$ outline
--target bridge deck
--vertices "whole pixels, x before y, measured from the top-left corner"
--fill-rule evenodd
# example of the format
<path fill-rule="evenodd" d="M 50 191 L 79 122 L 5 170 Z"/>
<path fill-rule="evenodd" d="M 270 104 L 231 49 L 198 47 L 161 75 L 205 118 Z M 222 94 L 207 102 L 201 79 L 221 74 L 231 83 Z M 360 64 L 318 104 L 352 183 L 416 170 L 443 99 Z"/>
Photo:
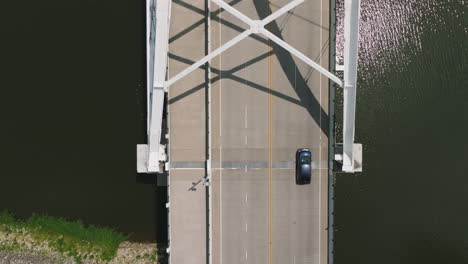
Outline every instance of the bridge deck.
<path fill-rule="evenodd" d="M 244 40 L 212 61 L 212 140 L 213 166 L 212 175 L 213 263 L 327 263 L 327 231 L 328 173 L 327 169 L 328 147 L 328 80 L 282 49 L 278 48 L 262 37 L 255 36 Z M 206 154 L 205 85 L 205 71 L 200 69 L 169 88 L 170 171 L 171 205 L 171 263 L 207 263 L 206 191 L 200 179 L 205 175 L 204 164 Z M 328 23 L 329 19 L 328 0 L 307 0 L 290 14 L 283 15 L 267 28 L 274 33 L 323 66 L 328 68 Z M 184 70 L 188 63 L 204 56 L 205 46 L 204 1 L 173 1 L 170 52 L 170 75 Z M 224 11 L 217 11 L 218 7 L 212 3 L 211 44 L 212 51 L 238 34 L 247 26 Z M 311 148 L 313 159 L 312 184 L 303 186 L 296 185 L 294 179 L 294 156 L 297 148 Z M 236 1 L 234 7 L 253 19 L 261 19 L 289 1 L 252 1 Z"/>

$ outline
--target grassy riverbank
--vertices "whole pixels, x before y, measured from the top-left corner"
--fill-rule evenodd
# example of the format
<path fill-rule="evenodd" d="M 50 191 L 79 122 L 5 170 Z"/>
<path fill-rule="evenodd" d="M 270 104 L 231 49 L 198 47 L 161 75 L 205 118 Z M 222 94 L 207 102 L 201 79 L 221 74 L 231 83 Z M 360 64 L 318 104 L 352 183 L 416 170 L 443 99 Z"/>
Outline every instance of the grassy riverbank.
<path fill-rule="evenodd" d="M 48 253 L 57 254 L 64 258 L 73 259 L 75 263 L 121 263 L 115 258 L 121 257 L 144 260 L 145 263 L 151 262 L 156 263 L 156 247 L 143 244 L 134 244 L 143 246 L 139 247 L 123 241 L 128 240 L 128 236 L 119 233 L 110 228 L 85 225 L 79 221 L 68 221 L 62 218 L 57 218 L 44 215 L 34 215 L 25 220 L 20 220 L 16 218 L 10 213 L 6 211 L 0 211 L 0 251 L 34 252 L 48 254 Z M 122 249 L 122 245 L 124 245 L 125 256 L 118 256 L 118 251 Z"/>

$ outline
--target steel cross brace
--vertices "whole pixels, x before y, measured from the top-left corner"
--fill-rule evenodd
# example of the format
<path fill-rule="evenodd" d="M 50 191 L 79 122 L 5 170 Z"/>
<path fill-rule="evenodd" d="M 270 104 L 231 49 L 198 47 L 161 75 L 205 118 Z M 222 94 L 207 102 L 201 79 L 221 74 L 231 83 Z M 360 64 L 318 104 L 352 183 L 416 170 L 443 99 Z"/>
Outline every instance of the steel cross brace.
<path fill-rule="evenodd" d="M 220 54 L 252 34 L 261 34 L 297 57 L 313 68 L 344 88 L 344 139 L 342 161 L 343 159 L 343 171 L 354 172 L 354 160 L 353 155 L 355 151 L 354 136 L 354 126 L 356 97 L 357 45 L 359 10 L 360 0 L 345 0 L 345 78 L 344 85 L 340 79 L 284 41 L 265 29 L 266 25 L 305 1 L 303 0 L 294 0 L 262 20 L 252 20 L 222 0 L 210 0 L 251 27 L 240 34 L 173 77 L 166 81 L 167 71 L 167 58 L 170 20 L 171 0 L 147 0 L 147 24 L 149 28 L 147 32 L 148 78 L 148 145 L 139 145 L 137 149 L 138 155 L 138 172 L 160 172 L 160 163 L 166 160 L 164 146 L 160 145 L 162 121 L 162 112 L 164 101 L 164 92 L 168 90 L 168 87 Z"/>
<path fill-rule="evenodd" d="M 246 30 L 220 47 L 198 61 L 173 77 L 166 82 L 166 86 L 170 86 L 199 67 L 236 44 L 247 37 L 252 34 L 262 34 L 277 44 L 296 56 L 307 64 L 315 69 L 342 87 L 342 81 L 337 77 L 293 47 L 264 28 L 264 26 L 292 9 L 303 2 L 305 0 L 294 0 L 281 8 L 262 20 L 253 20 L 243 14 L 228 4 L 221 0 L 210 0 L 212 1 L 242 21 L 250 26 L 250 28 Z"/>

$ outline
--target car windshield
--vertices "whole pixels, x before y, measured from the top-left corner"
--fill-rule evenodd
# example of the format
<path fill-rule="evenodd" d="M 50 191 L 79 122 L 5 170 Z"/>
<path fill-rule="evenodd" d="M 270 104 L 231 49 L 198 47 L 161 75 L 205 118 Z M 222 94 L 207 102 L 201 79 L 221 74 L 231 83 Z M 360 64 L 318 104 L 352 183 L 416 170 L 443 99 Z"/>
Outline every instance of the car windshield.
<path fill-rule="evenodd" d="M 300 163 L 303 164 L 307 164 L 311 163 L 311 161 L 310 156 L 302 156 L 300 159 Z"/>

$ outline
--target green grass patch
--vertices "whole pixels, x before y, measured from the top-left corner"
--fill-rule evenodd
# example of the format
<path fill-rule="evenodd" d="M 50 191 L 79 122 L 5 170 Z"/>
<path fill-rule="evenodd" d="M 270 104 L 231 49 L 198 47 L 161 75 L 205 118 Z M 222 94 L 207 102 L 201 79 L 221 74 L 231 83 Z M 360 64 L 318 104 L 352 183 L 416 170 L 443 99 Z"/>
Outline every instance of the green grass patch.
<path fill-rule="evenodd" d="M 0 211 L 0 223 L 4 224 L 9 225 L 15 224 L 17 222 L 14 216 L 9 212 L 5 210 L 4 211 Z"/>
<path fill-rule="evenodd" d="M 80 221 L 69 221 L 63 218 L 57 218 L 45 215 L 34 214 L 28 219 L 24 220 L 20 220 L 16 218 L 10 213 L 6 211 L 0 211 L 0 231 L 7 232 L 11 232 L 22 229 L 27 231 L 35 240 L 45 242 L 53 249 L 67 256 L 73 257 L 79 264 L 83 259 L 92 258 L 98 258 L 105 262 L 110 260 L 115 256 L 120 243 L 128 239 L 128 236 L 121 234 L 110 228 L 87 225 Z"/>

